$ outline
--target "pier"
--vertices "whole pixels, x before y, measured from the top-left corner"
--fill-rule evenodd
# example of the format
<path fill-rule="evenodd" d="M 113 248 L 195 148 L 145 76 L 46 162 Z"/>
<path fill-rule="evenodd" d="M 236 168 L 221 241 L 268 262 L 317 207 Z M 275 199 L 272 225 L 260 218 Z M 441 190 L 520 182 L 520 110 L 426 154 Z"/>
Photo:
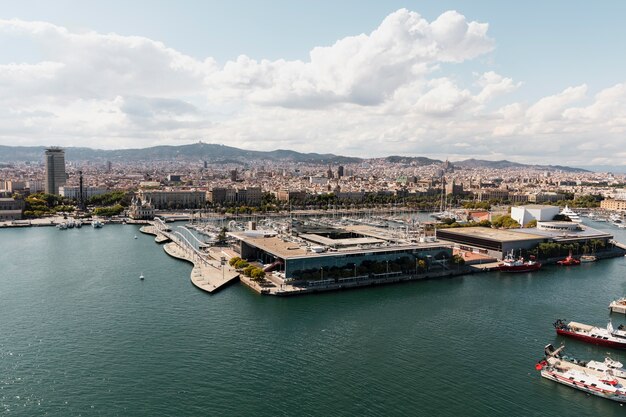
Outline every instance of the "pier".
<path fill-rule="evenodd" d="M 166 242 L 170 242 L 164 245 L 164 251 L 170 256 L 193 263 L 193 267 L 190 278 L 193 285 L 200 289 L 209 293 L 213 293 L 239 278 L 239 273 L 228 265 L 222 258 L 218 259 L 211 258 L 210 252 L 203 252 L 203 243 L 198 240 L 188 229 L 181 227 L 182 232 L 178 231 L 172 231 L 161 219 L 157 219 L 149 225 L 143 226 L 140 230 L 142 233 L 155 235 L 155 242 L 159 243 Z"/>

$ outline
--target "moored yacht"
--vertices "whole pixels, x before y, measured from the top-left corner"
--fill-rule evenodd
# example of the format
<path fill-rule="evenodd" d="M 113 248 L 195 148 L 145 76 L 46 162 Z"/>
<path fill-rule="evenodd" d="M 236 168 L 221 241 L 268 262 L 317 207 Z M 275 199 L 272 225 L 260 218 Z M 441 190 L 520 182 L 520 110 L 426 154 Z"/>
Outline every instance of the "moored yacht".
<path fill-rule="evenodd" d="M 622 297 L 622 298 L 612 301 L 609 305 L 609 310 L 612 312 L 621 313 L 626 314 L 626 297 Z"/>
<path fill-rule="evenodd" d="M 597 259 L 598 258 L 594 255 L 582 255 L 580 258 L 580 262 L 585 263 L 595 262 Z"/>
<path fill-rule="evenodd" d="M 518 273 L 535 271 L 541 268 L 542 264 L 536 261 L 534 256 L 531 256 L 529 260 L 525 260 L 522 256 L 515 258 L 513 251 L 511 251 L 503 260 L 498 266 L 498 270 L 504 272 L 520 272 Z"/>
<path fill-rule="evenodd" d="M 565 208 L 558 214 L 567 216 L 571 221 L 579 223 L 583 221 L 582 220 L 578 214 L 572 210 L 566 204 Z"/>
<path fill-rule="evenodd" d="M 561 354 L 563 347 L 556 349 L 550 344 L 544 348 L 545 358 L 536 364 L 536 369 L 540 371 L 542 377 L 600 397 L 620 402 L 626 402 L 626 379 L 622 364 L 607 357 L 604 362 L 593 361 L 583 362 L 572 358 L 568 358 Z"/>
<path fill-rule="evenodd" d="M 563 319 L 557 319 L 554 324 L 557 334 L 574 338 L 588 343 L 620 349 L 626 349 L 626 332 L 623 326 L 619 326 L 618 329 L 614 329 L 610 321 L 606 328 L 602 328 L 580 323 L 574 322 L 565 323 Z"/>

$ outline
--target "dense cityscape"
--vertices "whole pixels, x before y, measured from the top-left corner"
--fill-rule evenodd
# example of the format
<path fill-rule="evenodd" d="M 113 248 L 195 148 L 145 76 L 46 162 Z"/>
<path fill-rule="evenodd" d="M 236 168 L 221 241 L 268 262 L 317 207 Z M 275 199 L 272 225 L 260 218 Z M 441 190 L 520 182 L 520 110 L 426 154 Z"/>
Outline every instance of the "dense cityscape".
<path fill-rule="evenodd" d="M 0 21 L 0 416 L 443 416 L 622 416 L 626 397 L 626 55 L 618 53 L 626 36 L 626 3 L 531 2 L 369 2 L 133 1 L 89 2 L 24 0 L 2 4 Z"/>

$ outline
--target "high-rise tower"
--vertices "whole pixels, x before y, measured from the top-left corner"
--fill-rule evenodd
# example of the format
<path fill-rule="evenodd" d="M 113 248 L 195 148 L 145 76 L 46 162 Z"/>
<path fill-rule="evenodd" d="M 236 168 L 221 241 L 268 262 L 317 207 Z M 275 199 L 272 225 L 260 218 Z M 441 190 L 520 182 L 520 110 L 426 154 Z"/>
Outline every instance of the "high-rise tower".
<path fill-rule="evenodd" d="M 48 148 L 45 153 L 45 167 L 46 173 L 45 192 L 49 194 L 59 194 L 59 186 L 66 184 L 65 159 L 64 150 L 60 148 L 54 147 L 52 148 Z"/>

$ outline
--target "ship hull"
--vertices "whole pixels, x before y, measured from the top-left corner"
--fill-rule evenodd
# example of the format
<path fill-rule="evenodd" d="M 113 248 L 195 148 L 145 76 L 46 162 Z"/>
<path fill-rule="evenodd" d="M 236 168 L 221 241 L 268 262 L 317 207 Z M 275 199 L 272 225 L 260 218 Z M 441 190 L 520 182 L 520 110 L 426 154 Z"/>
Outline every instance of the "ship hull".
<path fill-rule="evenodd" d="M 626 402 L 626 396 L 608 392 L 598 387 L 591 386 L 580 381 L 573 381 L 558 374 L 547 370 L 541 370 L 541 376 L 545 378 L 559 383 L 576 389 L 599 397 L 623 403 Z"/>
<path fill-rule="evenodd" d="M 498 266 L 498 270 L 502 272 L 520 273 L 527 272 L 531 272 L 539 270 L 541 268 L 541 264 L 537 262 L 537 264 L 530 265 L 526 265 L 512 266 L 502 265 Z"/>
<path fill-rule="evenodd" d="M 613 312 L 617 313 L 626 314 L 626 305 L 618 304 L 611 304 L 609 307 L 610 311 Z"/>
<path fill-rule="evenodd" d="M 587 343 L 619 349 L 626 349 L 626 340 L 623 342 L 619 342 L 597 338 L 566 330 L 562 329 L 556 329 L 557 334 L 570 337 Z"/>

